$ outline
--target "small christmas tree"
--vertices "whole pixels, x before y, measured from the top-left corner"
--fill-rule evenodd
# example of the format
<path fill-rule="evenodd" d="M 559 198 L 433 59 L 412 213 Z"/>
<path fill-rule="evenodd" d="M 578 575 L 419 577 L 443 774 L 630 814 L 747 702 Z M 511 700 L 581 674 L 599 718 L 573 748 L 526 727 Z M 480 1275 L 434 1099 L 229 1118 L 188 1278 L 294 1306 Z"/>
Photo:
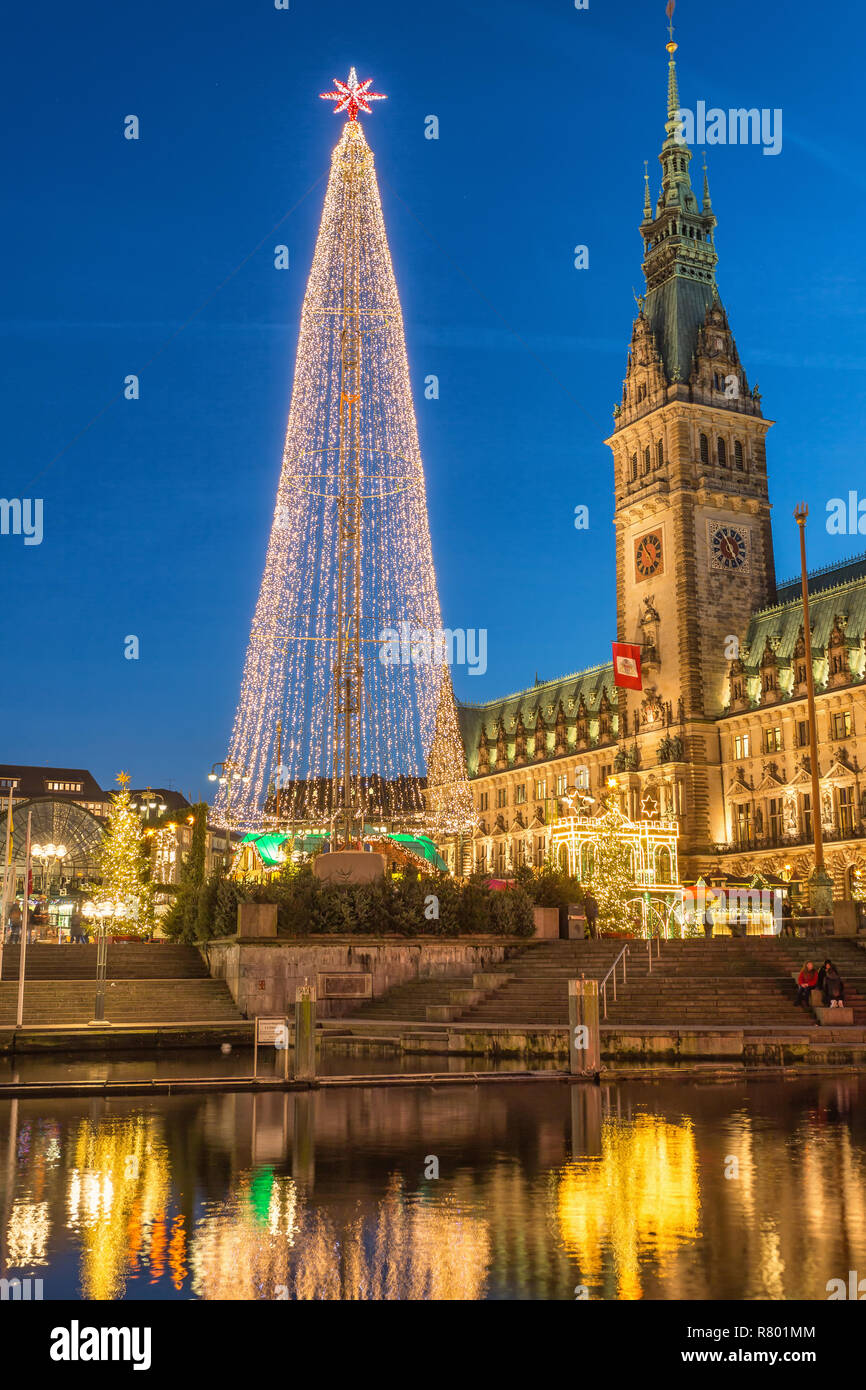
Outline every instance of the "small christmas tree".
<path fill-rule="evenodd" d="M 624 817 L 604 799 L 603 810 L 591 823 L 598 836 L 593 848 L 590 872 L 584 876 L 584 884 L 598 901 L 600 924 L 608 930 L 636 934 L 639 930 L 632 916 L 629 902 L 636 894 L 632 848 L 623 834 Z"/>
<path fill-rule="evenodd" d="M 140 820 L 132 806 L 128 788 L 129 776 L 122 772 L 117 777 L 121 790 L 113 794 L 100 852 L 102 879 L 101 898 L 114 904 L 112 918 L 114 929 L 125 934 L 148 936 L 154 925 L 154 893 L 150 870 L 150 852 L 142 835 Z"/>

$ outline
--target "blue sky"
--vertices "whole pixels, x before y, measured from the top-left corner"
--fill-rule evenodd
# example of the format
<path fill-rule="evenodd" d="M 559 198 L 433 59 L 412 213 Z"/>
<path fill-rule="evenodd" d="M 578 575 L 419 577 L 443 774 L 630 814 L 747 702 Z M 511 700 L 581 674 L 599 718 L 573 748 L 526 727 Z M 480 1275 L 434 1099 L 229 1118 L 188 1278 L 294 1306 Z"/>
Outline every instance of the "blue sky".
<path fill-rule="evenodd" d="M 3 496 L 44 499 L 44 542 L 0 535 L 5 643 L 0 760 L 87 766 L 105 786 L 123 766 L 135 781 L 203 793 L 210 764 L 225 753 L 264 556 L 282 450 L 301 301 L 340 119 L 316 96 L 352 66 L 390 96 L 367 119 L 404 312 L 444 618 L 448 625 L 489 630 L 487 675 L 454 674 L 459 697 L 481 701 L 607 658 L 615 624 L 610 433 L 641 276 L 639 225 L 646 157 L 655 194 L 667 94 L 663 3 L 544 0 L 420 5 L 292 0 L 288 12 L 251 0 L 72 7 L 51 1 L 7 16 L 2 106 L 5 269 L 0 320 L 4 425 Z M 676 14 L 681 102 L 783 109 L 783 150 L 721 146 L 708 150 L 722 293 L 750 382 L 758 380 L 772 428 L 767 450 L 780 579 L 797 567 L 794 503 L 803 495 L 811 504 L 810 563 L 833 563 L 864 543 L 825 533 L 826 501 L 866 484 L 862 453 L 865 309 L 863 132 L 858 100 L 865 22 L 861 6 L 679 1 Z M 121 398 L 126 374 L 140 374 L 141 399 Z M 574 530 L 574 506 L 590 506 L 590 530 Z M 290 246 L 291 269 L 274 269 L 276 243 Z M 122 138 L 126 115 L 139 115 L 140 140 Z M 438 375 L 440 399 L 424 400 L 423 378 Z M 126 635 L 139 636 L 140 659 L 123 659 Z M 589 246 L 589 269 L 574 270 L 575 245 Z M 440 139 L 423 138 L 428 114 L 439 116 Z"/>

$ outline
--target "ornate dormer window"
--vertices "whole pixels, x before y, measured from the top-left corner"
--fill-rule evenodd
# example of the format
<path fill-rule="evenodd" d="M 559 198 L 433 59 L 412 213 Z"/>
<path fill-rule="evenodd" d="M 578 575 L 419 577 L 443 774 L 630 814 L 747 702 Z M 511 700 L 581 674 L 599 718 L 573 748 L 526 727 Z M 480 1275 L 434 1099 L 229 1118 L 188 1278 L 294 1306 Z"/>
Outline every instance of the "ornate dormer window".
<path fill-rule="evenodd" d="M 561 701 L 560 702 L 558 708 L 555 724 L 554 734 L 555 738 L 555 747 L 554 751 L 556 756 L 563 756 L 567 751 L 567 723 L 565 713 Z"/>
<path fill-rule="evenodd" d="M 525 727 L 522 715 L 522 711 L 518 711 L 515 733 L 515 764 L 520 765 L 525 764 L 527 760 L 527 739 Z"/>
<path fill-rule="evenodd" d="M 846 637 L 847 619 L 846 615 L 836 614 L 828 642 L 828 665 L 829 677 L 828 684 L 832 686 L 847 684 L 850 679 L 850 667 Z"/>
<path fill-rule="evenodd" d="M 764 652 L 761 659 L 761 681 L 762 703 L 768 704 L 775 703 L 779 698 L 778 661 L 776 650 L 768 634 L 765 643 Z"/>
<path fill-rule="evenodd" d="M 599 742 L 606 743 L 611 741 L 611 704 L 606 687 L 603 687 L 599 706 L 598 737 Z"/>
<path fill-rule="evenodd" d="M 506 736 L 502 716 L 498 722 L 496 742 L 496 770 L 502 770 L 506 769 L 508 765 Z"/>
<path fill-rule="evenodd" d="M 576 741 L 578 749 L 583 746 L 588 742 L 588 713 L 583 694 L 581 694 L 578 705 L 576 717 Z"/>
<path fill-rule="evenodd" d="M 477 770 L 479 774 L 486 774 L 490 772 L 489 753 L 489 743 L 485 725 L 482 724 L 478 745 L 478 751 Z"/>
<path fill-rule="evenodd" d="M 536 721 L 534 743 L 534 755 L 535 759 L 544 759 L 547 755 L 547 735 L 545 722 L 539 709 Z"/>

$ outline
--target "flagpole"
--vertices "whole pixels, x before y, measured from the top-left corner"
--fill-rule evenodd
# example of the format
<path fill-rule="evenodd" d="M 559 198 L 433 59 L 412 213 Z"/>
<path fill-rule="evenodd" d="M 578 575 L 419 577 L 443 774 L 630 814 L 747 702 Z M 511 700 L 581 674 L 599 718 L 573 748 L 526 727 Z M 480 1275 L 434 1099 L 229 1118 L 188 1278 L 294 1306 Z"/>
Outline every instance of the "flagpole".
<path fill-rule="evenodd" d="M 2 967 L 3 953 L 7 923 L 7 916 L 10 881 L 12 877 L 10 861 L 11 848 L 12 812 L 12 795 L 13 789 L 11 784 L 14 779 L 10 779 L 9 797 L 7 813 L 6 839 L 2 896 L 2 903 L 0 903 L 0 980 L 2 980 Z"/>
<path fill-rule="evenodd" d="M 28 811 L 25 854 L 23 907 L 22 920 L 22 929 L 19 962 L 19 974 L 16 1029 L 22 1028 L 23 1016 L 25 968 L 26 949 L 28 932 L 31 860 L 31 829 L 32 811 Z"/>

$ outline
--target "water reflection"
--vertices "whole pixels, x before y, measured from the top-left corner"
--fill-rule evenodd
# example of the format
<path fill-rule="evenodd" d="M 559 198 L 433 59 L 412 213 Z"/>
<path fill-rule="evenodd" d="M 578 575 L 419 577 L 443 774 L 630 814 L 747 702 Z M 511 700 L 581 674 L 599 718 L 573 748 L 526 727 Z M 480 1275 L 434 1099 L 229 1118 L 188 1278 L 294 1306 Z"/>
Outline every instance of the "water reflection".
<path fill-rule="evenodd" d="M 602 1298 L 824 1298 L 826 1281 L 866 1264 L 866 1175 L 863 1088 L 856 1077 L 817 1082 L 701 1087 L 675 1082 L 600 1088 L 543 1082 L 413 1089 L 364 1088 L 303 1094 L 221 1095 L 138 1101 L 19 1101 L 0 1108 L 0 1206 L 3 1276 L 42 1276 L 45 1298 L 352 1299 L 573 1298 L 576 1285 Z"/>

